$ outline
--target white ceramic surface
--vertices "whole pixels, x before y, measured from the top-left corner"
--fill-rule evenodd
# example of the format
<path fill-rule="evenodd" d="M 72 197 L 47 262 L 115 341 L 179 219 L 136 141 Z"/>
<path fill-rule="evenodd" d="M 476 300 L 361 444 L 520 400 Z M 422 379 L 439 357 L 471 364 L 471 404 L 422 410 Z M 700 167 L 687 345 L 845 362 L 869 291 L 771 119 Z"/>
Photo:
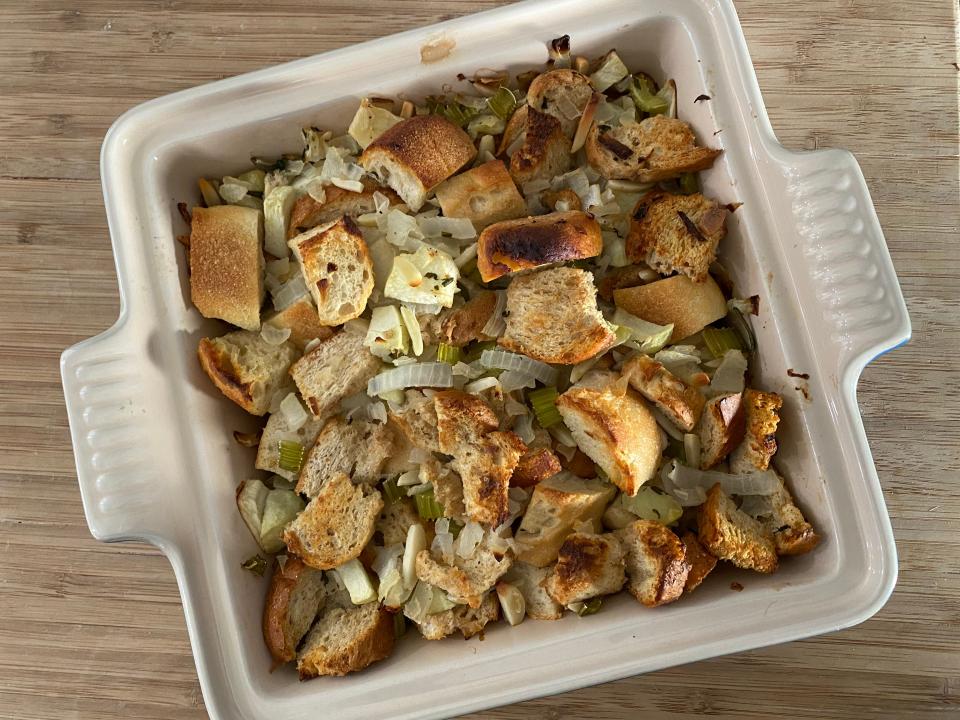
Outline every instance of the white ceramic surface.
<path fill-rule="evenodd" d="M 122 313 L 113 328 L 64 352 L 62 374 L 82 496 L 90 530 L 100 541 L 143 540 L 163 549 L 176 572 L 205 701 L 211 717 L 226 720 L 265 718 L 425 718 L 442 717 L 842 628 L 863 621 L 883 606 L 897 574 L 895 544 L 855 398 L 858 378 L 867 361 L 909 339 L 909 319 L 866 186 L 854 157 L 838 149 L 795 154 L 778 145 L 768 121 L 735 11 L 728 0 L 534 0 L 188 90 L 141 105 L 117 120 L 104 141 L 101 162 L 104 195 L 119 277 Z M 732 217 L 722 255 L 743 294 L 759 294 L 760 385 L 786 396 L 778 463 L 826 540 L 812 555 L 786 559 L 773 576 L 724 571 L 682 602 L 651 611 L 625 596 L 610 600 L 596 616 L 492 628 L 483 642 L 425 642 L 410 633 L 391 658 L 358 675 L 299 683 L 291 670 L 268 673 L 269 660 L 259 632 L 265 582 L 238 568 L 255 548 L 234 507 L 234 486 L 251 473 L 253 455 L 232 441 L 232 430 L 252 430 L 257 422 L 220 396 L 199 369 L 194 350 L 200 337 L 224 331 L 191 308 L 182 252 L 173 237 L 184 230 L 175 202 L 195 199 L 195 178 L 244 170 L 249 154 L 272 155 L 299 149 L 300 126 L 345 127 L 360 96 L 371 94 L 421 96 L 481 67 L 536 68 L 546 59 L 546 41 L 569 32 L 575 53 L 593 55 L 615 46 L 630 66 L 678 80 L 680 113 L 707 143 L 725 148 L 720 160 L 705 176 L 705 192 L 722 200 L 745 203 Z M 418 48 L 440 32 L 456 40 L 456 50 L 443 62 L 421 65 Z M 810 373 L 808 401 L 786 369 Z M 728 588 L 734 576 L 747 588 L 738 594 Z M 702 92 L 713 100 L 693 104 Z"/>

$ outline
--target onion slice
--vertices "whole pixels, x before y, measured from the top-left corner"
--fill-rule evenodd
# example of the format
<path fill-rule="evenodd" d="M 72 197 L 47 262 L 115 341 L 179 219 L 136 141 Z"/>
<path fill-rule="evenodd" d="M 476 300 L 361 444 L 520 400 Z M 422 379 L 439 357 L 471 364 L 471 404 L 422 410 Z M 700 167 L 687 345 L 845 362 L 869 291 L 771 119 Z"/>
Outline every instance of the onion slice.
<path fill-rule="evenodd" d="M 549 365 L 522 355 L 498 349 L 487 349 L 482 352 L 480 360 L 481 365 L 490 369 L 512 370 L 532 377 L 546 385 L 552 385 L 557 379 L 557 370 Z"/>
<path fill-rule="evenodd" d="M 371 396 L 381 395 L 385 393 L 410 387 L 436 387 L 445 388 L 453 386 L 452 367 L 447 363 L 431 362 L 433 363 L 412 363 L 384 371 L 370 380 L 367 386 L 367 394 Z"/>
<path fill-rule="evenodd" d="M 581 149 L 584 145 L 590 128 L 593 123 L 597 108 L 603 97 L 602 93 L 594 92 L 584 108 L 580 118 L 576 132 L 574 136 L 571 148 L 571 154 L 575 153 Z"/>

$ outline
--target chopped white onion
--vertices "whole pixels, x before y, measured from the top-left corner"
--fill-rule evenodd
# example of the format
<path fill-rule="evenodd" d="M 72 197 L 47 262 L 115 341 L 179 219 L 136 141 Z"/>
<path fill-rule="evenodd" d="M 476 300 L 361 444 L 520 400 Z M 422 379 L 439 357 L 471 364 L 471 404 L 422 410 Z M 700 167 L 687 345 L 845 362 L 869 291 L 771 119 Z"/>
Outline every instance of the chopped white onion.
<path fill-rule="evenodd" d="M 535 438 L 535 433 L 533 427 L 533 417 L 529 414 L 518 415 L 514 423 L 513 430 L 521 439 L 524 443 L 528 444 L 533 442 Z"/>
<path fill-rule="evenodd" d="M 773 510 L 769 496 L 753 495 L 745 495 L 739 509 L 746 514 L 756 519 L 762 517 L 771 515 Z"/>
<path fill-rule="evenodd" d="M 330 179 L 332 184 L 342 189 L 357 193 L 361 193 L 365 190 L 362 182 L 355 180 L 351 180 L 338 177 L 334 177 Z"/>
<path fill-rule="evenodd" d="M 296 272 L 289 280 L 278 287 L 276 291 L 272 292 L 273 302 L 274 307 L 277 311 L 281 311 L 292 305 L 302 297 L 307 296 L 308 292 L 302 273 Z"/>
<path fill-rule="evenodd" d="M 494 338 L 499 337 L 506 329 L 506 322 L 503 316 L 506 307 L 507 295 L 505 290 L 496 290 L 496 304 L 494 309 L 481 331 L 482 334 Z"/>
<path fill-rule="evenodd" d="M 504 617 L 511 626 L 515 626 L 522 622 L 525 616 L 525 600 L 523 595 L 518 588 L 509 583 L 500 581 L 496 585 L 496 592 Z"/>
<path fill-rule="evenodd" d="M 658 408 L 650 406 L 650 410 L 658 424 L 670 437 L 676 440 L 684 441 L 684 432 L 679 428 Z"/>
<path fill-rule="evenodd" d="M 413 496 L 430 491 L 434 488 L 431 483 L 420 483 L 422 484 L 415 485 L 408 488 L 407 493 L 408 496 Z"/>
<path fill-rule="evenodd" d="M 492 369 L 512 370 L 532 377 L 547 385 L 553 384 L 557 377 L 557 370 L 549 365 L 519 354 L 509 352 L 499 349 L 486 349 L 481 353 L 480 363 L 485 367 Z"/>
<path fill-rule="evenodd" d="M 268 344 L 274 346 L 279 346 L 285 343 L 291 334 L 291 328 L 281 328 L 269 322 L 264 322 L 261 327 L 260 337 Z"/>
<path fill-rule="evenodd" d="M 291 392 L 280 402 L 280 411 L 290 432 L 294 432 L 298 430 L 306 423 L 309 418 L 308 414 L 295 393 Z"/>
<path fill-rule="evenodd" d="M 402 562 L 402 574 L 404 583 L 411 586 L 417 581 L 416 572 L 416 558 L 420 551 L 426 549 L 426 536 L 423 526 L 419 523 L 414 523 L 408 530 L 404 550 Z"/>
<path fill-rule="evenodd" d="M 368 382 L 367 389 L 368 395 L 374 396 L 395 390 L 400 390 L 410 387 L 438 387 L 443 388 L 452 387 L 453 383 L 452 368 L 448 363 L 439 363 L 435 362 L 411 364 L 387 370 L 377 375 Z"/>
<path fill-rule="evenodd" d="M 423 339 L 420 326 L 416 316 L 415 312 L 405 305 L 401 305 L 400 309 L 400 313 L 403 323 L 407 330 L 411 343 L 414 355 L 419 357 L 423 353 L 424 347 Z"/>
<path fill-rule="evenodd" d="M 433 459 L 433 454 L 429 451 L 412 445 L 408 455 L 408 459 L 410 463 L 421 465 Z"/>
<path fill-rule="evenodd" d="M 483 527 L 479 524 L 469 520 L 461 530 L 457 538 L 456 547 L 456 553 L 459 557 L 467 559 L 472 558 L 483 539 L 484 533 Z"/>
<path fill-rule="evenodd" d="M 508 417 L 517 417 L 517 416 L 529 414 L 529 409 L 522 403 L 517 401 L 512 395 L 509 394 L 504 397 L 504 411 Z"/>
<path fill-rule="evenodd" d="M 469 263 L 477 258 L 478 250 L 478 243 L 472 243 L 465 248 L 454 260 L 454 264 L 460 269 L 464 267 Z"/>
<path fill-rule="evenodd" d="M 453 565 L 454 559 L 454 536 L 448 531 L 441 531 L 436 528 L 434 538 L 431 544 L 431 553 L 439 558 L 444 565 Z"/>
<path fill-rule="evenodd" d="M 743 391 L 745 386 L 745 373 L 747 369 L 747 359 L 742 351 L 734 349 L 730 349 L 725 352 L 722 360 L 713 376 L 710 385 L 710 394 L 717 394 L 738 393 Z"/>
<path fill-rule="evenodd" d="M 371 419 L 383 424 L 387 423 L 388 417 L 386 407 L 381 401 L 370 402 L 366 410 L 367 416 Z"/>
<path fill-rule="evenodd" d="M 481 378 L 465 386 L 464 390 L 469 393 L 474 394 L 478 394 L 490 388 L 498 387 L 500 383 L 498 379 L 494 377 L 484 377 L 486 378 Z"/>
<path fill-rule="evenodd" d="M 410 487 L 422 484 L 422 482 L 419 469 L 413 469 L 402 474 L 398 477 L 396 483 L 398 487 Z"/>
<path fill-rule="evenodd" d="M 502 390 L 507 393 L 526 388 L 534 388 L 536 385 L 536 377 L 516 370 L 505 370 L 498 377 Z"/>
<path fill-rule="evenodd" d="M 713 471 L 705 471 L 694 468 L 672 461 L 667 476 L 675 488 L 683 490 L 698 488 L 707 491 L 717 483 L 721 483 L 722 490 L 729 495 L 770 495 L 776 492 L 780 487 L 780 481 L 776 473 L 770 470 L 762 471 L 746 474 L 732 474 Z"/>

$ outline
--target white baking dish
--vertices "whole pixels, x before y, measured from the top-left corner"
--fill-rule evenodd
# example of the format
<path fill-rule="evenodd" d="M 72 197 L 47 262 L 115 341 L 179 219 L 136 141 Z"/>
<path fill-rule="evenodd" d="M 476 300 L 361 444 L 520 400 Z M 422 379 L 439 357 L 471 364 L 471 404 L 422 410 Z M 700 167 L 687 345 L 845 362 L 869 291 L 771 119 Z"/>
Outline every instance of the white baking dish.
<path fill-rule="evenodd" d="M 135 108 L 118 120 L 105 139 L 102 155 L 103 190 L 119 275 L 122 314 L 112 329 L 63 353 L 62 375 L 86 516 L 93 536 L 105 541 L 141 539 L 159 546 L 169 557 L 177 576 L 207 709 L 214 718 L 308 718 L 322 712 L 339 718 L 440 717 L 580 687 L 663 667 L 834 630 L 860 622 L 879 610 L 891 591 L 897 574 L 894 541 L 856 402 L 856 382 L 866 362 L 910 337 L 908 316 L 864 180 L 852 155 L 841 150 L 792 153 L 779 146 L 769 125 L 735 11 L 728 0 L 536 0 L 410 32 L 171 95 Z M 722 253 L 743 294 L 759 293 L 760 386 L 785 394 L 779 463 L 825 540 L 812 555 L 787 559 L 774 576 L 727 572 L 675 605 L 649 611 L 627 596 L 608 602 L 596 616 L 491 628 L 484 641 L 427 643 L 408 637 L 390 659 L 352 677 L 301 682 L 287 669 L 271 674 L 259 627 L 265 584 L 238 567 L 255 548 L 234 507 L 234 486 L 252 472 L 252 453 L 236 446 L 230 431 L 254 429 L 256 422 L 218 394 L 200 370 L 194 354 L 199 337 L 224 331 L 191 308 L 181 252 L 173 236 L 184 231 L 174 203 L 195 198 L 195 177 L 242 171 L 251 152 L 268 156 L 297 149 L 301 124 L 343 128 L 363 94 L 420 96 L 481 67 L 521 69 L 542 64 L 547 40 L 569 32 L 575 52 L 593 56 L 615 45 L 630 66 L 678 80 L 681 116 L 692 123 L 701 139 L 726 150 L 714 169 L 704 174 L 707 194 L 745 204 L 732 218 Z M 441 32 L 456 40 L 456 50 L 442 63 L 420 64 L 420 45 Z M 787 375 L 788 367 L 810 375 L 809 383 Z M 729 591 L 734 576 L 746 587 L 742 593 Z M 713 100 L 693 104 L 702 92 Z M 796 387 L 808 385 L 809 401 Z"/>

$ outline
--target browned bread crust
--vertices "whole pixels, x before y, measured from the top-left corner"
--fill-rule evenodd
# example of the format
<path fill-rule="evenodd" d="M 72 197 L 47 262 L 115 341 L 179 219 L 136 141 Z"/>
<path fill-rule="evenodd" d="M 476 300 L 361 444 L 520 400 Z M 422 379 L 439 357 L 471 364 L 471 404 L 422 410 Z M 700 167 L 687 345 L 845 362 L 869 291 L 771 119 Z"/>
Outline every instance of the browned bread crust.
<path fill-rule="evenodd" d="M 487 282 L 512 272 L 548 264 L 595 257 L 603 251 L 603 243 L 599 223 L 589 214 L 579 211 L 568 211 L 499 222 L 486 228 L 479 236 L 477 265 L 483 280 Z"/>
<path fill-rule="evenodd" d="M 760 523 L 738 509 L 735 503 L 723 491 L 718 482 L 708 493 L 706 502 L 700 507 L 698 522 L 699 539 L 710 553 L 718 558 L 728 560 L 739 567 L 765 573 L 775 572 L 778 564 L 777 554 L 771 531 Z"/>

